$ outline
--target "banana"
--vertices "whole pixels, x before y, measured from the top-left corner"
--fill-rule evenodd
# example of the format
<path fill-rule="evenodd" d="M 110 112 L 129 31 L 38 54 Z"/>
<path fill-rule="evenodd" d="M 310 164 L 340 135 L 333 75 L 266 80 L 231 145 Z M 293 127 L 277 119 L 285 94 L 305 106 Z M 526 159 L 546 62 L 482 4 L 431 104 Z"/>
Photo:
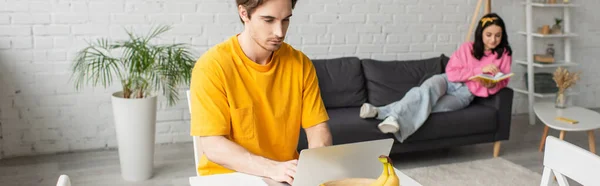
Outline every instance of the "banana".
<path fill-rule="evenodd" d="M 387 157 L 388 158 L 387 162 L 388 162 L 387 166 L 388 174 L 388 178 L 383 186 L 400 186 L 400 181 L 398 177 L 395 173 L 395 172 L 391 158 Z"/>
<path fill-rule="evenodd" d="M 384 186 L 384 184 L 386 184 L 389 174 L 388 167 L 388 162 L 389 158 L 387 156 L 381 155 L 378 159 L 383 165 L 383 169 L 382 173 L 377 180 L 369 185 L 370 186 Z"/>

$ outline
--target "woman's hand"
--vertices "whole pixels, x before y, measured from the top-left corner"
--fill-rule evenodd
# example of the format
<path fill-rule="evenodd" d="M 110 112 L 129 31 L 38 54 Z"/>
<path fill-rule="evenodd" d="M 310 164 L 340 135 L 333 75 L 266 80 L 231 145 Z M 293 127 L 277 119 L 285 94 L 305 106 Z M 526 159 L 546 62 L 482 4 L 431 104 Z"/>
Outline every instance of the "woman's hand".
<path fill-rule="evenodd" d="M 490 83 L 492 82 L 488 83 L 485 83 L 483 86 L 489 89 L 492 88 L 494 88 L 496 85 L 496 83 Z"/>
<path fill-rule="evenodd" d="M 492 88 L 496 86 L 496 83 L 490 82 L 492 81 L 487 81 L 479 79 L 476 80 L 483 86 L 489 89 L 490 88 Z"/>
<path fill-rule="evenodd" d="M 493 75 L 496 75 L 496 73 L 500 72 L 499 68 L 494 64 L 489 64 L 487 65 L 482 68 L 482 72 L 485 73 L 489 73 Z"/>

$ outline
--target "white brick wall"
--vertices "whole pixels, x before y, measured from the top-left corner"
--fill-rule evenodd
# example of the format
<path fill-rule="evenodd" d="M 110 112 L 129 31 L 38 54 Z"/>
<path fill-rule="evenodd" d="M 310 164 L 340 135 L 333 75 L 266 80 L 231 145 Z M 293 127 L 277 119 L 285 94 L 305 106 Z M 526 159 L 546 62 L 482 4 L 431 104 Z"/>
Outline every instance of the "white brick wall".
<path fill-rule="evenodd" d="M 108 89 L 88 87 L 78 93 L 69 81 L 69 67 L 76 51 L 87 45 L 84 41 L 102 37 L 120 39 L 126 37 L 123 28 L 132 28 L 145 34 L 153 23 L 164 23 L 173 25 L 174 29 L 163 38 L 165 42 L 186 42 L 194 45 L 194 52 L 201 54 L 213 45 L 218 43 L 242 30 L 233 0 L 158 0 L 154 1 L 132 0 L 95 1 L 87 0 L 76 1 L 70 0 L 40 1 L 28 0 L 0 0 L 0 135 L 0 158 L 15 156 L 78 150 L 117 147 L 110 102 L 110 93 L 119 89 L 118 84 Z M 354 56 L 384 60 L 396 60 L 415 59 L 436 56 L 443 53 L 449 56 L 464 39 L 476 0 L 300 0 L 296 7 L 286 41 L 312 58 L 329 58 L 345 56 Z M 588 107 L 600 107 L 600 102 L 596 101 L 600 91 L 595 70 L 600 67 L 596 61 L 600 57 L 598 53 L 600 28 L 592 19 L 600 17 L 598 1 L 581 1 L 583 6 L 573 11 L 573 30 L 581 36 L 573 41 L 574 60 L 582 65 L 576 68 L 583 71 L 583 79 L 580 84 L 582 95 L 574 100 L 576 104 Z M 157 143 L 168 143 L 189 141 L 189 114 L 184 96 L 176 107 L 166 107 L 162 97 L 159 107 L 157 129 Z M 494 1 L 493 9 L 503 16 L 508 26 L 510 40 L 514 48 L 515 56 L 524 56 L 524 38 L 515 32 L 524 28 L 524 9 L 519 1 Z M 516 94 L 514 113 L 526 112 L 525 95 Z M 534 15 L 538 22 L 552 23 L 552 19 L 542 15 L 561 15 L 557 11 Z M 516 72 L 525 71 L 522 66 L 512 65 Z M 513 82 L 523 81 L 519 72 Z M 534 9 L 539 13 L 545 9 Z"/>

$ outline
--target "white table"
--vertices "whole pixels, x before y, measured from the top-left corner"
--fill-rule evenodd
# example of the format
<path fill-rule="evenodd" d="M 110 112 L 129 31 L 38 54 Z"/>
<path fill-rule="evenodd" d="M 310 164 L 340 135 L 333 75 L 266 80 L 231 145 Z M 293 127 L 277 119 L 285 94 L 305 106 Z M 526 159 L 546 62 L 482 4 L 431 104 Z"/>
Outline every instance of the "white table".
<path fill-rule="evenodd" d="M 547 138 L 549 127 L 560 131 L 559 139 L 564 140 L 566 131 L 573 132 L 577 132 L 584 131 L 588 133 L 590 151 L 596 154 L 595 147 L 594 130 L 599 129 L 600 127 L 600 113 L 581 107 L 573 106 L 563 109 L 559 109 L 555 108 L 554 103 L 548 102 L 542 102 L 534 104 L 534 111 L 537 117 L 546 125 L 544 129 L 539 148 L 540 153 L 544 147 L 546 136 Z M 575 124 L 573 124 L 557 120 L 556 119 L 557 117 L 563 117 L 579 121 Z"/>
<path fill-rule="evenodd" d="M 191 186 L 229 186 L 233 185 L 240 186 L 271 186 L 286 185 L 284 184 L 278 184 L 271 181 L 267 184 L 263 178 L 251 175 L 240 173 L 228 173 L 230 174 L 225 174 L 206 176 L 196 176 L 188 178 Z M 395 167 L 394 169 L 400 180 L 402 186 L 423 186 L 420 184 L 397 169 Z"/>

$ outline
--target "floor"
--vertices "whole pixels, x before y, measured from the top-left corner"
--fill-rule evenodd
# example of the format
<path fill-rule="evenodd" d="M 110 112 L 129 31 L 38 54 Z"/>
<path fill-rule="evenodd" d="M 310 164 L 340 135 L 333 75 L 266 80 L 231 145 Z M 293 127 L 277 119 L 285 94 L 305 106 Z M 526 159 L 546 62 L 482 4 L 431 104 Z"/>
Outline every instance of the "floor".
<path fill-rule="evenodd" d="M 163 186 L 176 185 L 189 185 L 187 177 L 195 175 L 192 143 L 156 145 L 155 154 L 155 176 L 150 180 L 137 183 L 122 182 L 119 171 L 118 151 L 97 151 L 29 157 L 23 157 L 0 160 L 0 185 L 55 185 L 60 174 L 66 174 L 70 176 L 74 186 L 83 185 L 89 186 L 98 185 L 139 185 L 150 186 L 159 185 Z M 538 150 L 543 124 L 529 125 L 527 115 L 515 115 L 513 119 L 510 140 L 503 142 L 501 149 L 500 156 L 505 159 L 541 174 L 543 154 Z M 423 166 L 429 166 L 491 158 L 494 145 L 490 143 L 424 152 L 402 154 L 392 156 L 396 168 L 400 170 Z M 586 133 L 567 133 L 564 139 L 583 148 L 588 149 L 588 139 Z M 558 131 L 550 130 L 549 135 L 558 136 Z M 600 143 L 597 137 L 595 143 Z M 599 136 L 597 131 L 595 136 Z"/>

